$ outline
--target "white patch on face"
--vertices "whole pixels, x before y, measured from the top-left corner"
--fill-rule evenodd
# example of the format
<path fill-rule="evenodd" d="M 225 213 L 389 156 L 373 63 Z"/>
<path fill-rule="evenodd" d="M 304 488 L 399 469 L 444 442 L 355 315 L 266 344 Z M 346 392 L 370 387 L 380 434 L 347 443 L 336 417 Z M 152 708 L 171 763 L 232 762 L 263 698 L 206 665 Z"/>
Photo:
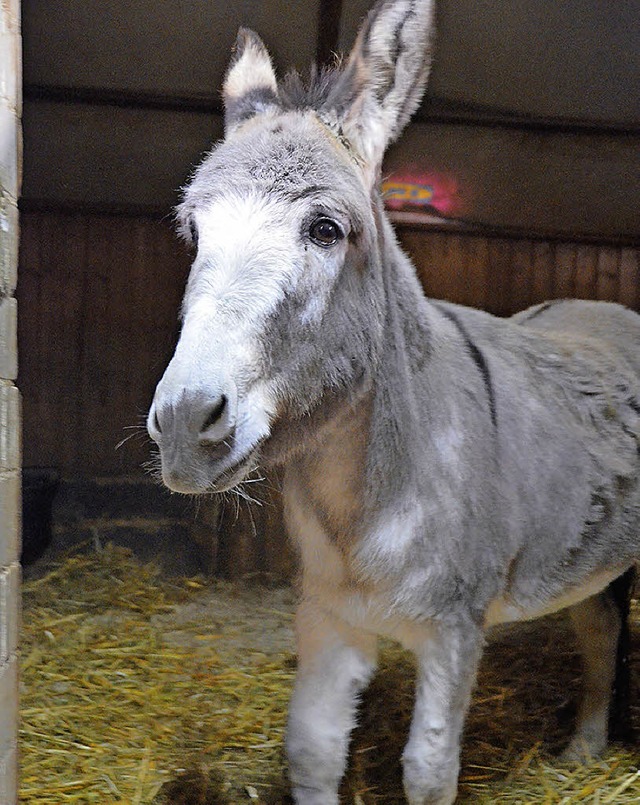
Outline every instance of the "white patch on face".
<path fill-rule="evenodd" d="M 346 239 L 325 251 L 304 240 L 304 234 L 300 230 L 303 213 L 300 206 L 277 198 L 252 194 L 244 197 L 225 197 L 196 214 L 199 237 L 198 255 L 193 268 L 185 299 L 185 320 L 193 317 L 213 317 L 224 325 L 227 339 L 232 329 L 237 338 L 250 343 L 260 332 L 264 321 L 300 282 L 311 288 L 306 306 L 299 314 L 303 324 L 318 325 L 330 301 L 334 280 L 341 268 L 346 248 Z"/>
<path fill-rule="evenodd" d="M 194 305 L 203 306 L 208 312 L 227 319 L 235 326 L 243 326 L 248 322 L 262 321 L 282 299 L 302 256 L 298 234 L 288 216 L 289 205 L 263 196 L 250 195 L 242 198 L 227 198 L 216 202 L 196 215 L 199 234 L 198 256 L 193 268 L 185 302 L 187 317 Z"/>
<path fill-rule="evenodd" d="M 191 412 L 189 396 L 215 400 L 223 394 L 227 401 L 228 416 L 233 418 L 234 440 L 227 462 L 229 469 L 267 438 L 278 407 L 279 379 L 265 375 L 265 356 L 268 352 L 266 323 L 288 295 L 297 294 L 300 304 L 294 314 L 308 322 L 321 319 L 323 311 L 330 302 L 333 282 L 343 263 L 346 243 L 339 243 L 331 250 L 315 246 L 300 228 L 311 212 L 301 203 L 251 193 L 241 197 L 229 195 L 217 200 L 195 214 L 199 235 L 198 253 L 189 279 L 183 307 L 183 327 L 175 353 L 156 391 L 155 406 L 161 410 L 170 410 L 179 415 L 176 420 L 187 435 L 176 441 L 171 449 L 191 477 L 196 478 L 196 469 L 204 470 L 194 448 L 201 436 L 188 420 L 200 414 L 196 405 Z M 284 350 L 296 350 L 296 343 L 275 346 Z M 221 462 L 218 468 L 225 472 L 227 468 Z"/>
<path fill-rule="evenodd" d="M 251 386 L 244 400 L 240 400 L 240 418 L 245 424 L 242 435 L 248 447 L 269 435 L 271 423 L 276 411 L 276 405 L 268 383 L 260 381 Z"/>

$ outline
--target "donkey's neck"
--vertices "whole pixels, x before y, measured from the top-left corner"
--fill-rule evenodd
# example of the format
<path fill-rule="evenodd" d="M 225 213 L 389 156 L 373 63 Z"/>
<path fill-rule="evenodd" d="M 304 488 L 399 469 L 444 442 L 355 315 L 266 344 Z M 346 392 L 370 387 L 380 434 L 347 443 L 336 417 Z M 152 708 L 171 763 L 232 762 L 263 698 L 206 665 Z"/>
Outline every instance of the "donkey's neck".
<path fill-rule="evenodd" d="M 380 204 L 377 210 L 377 219 L 386 303 L 383 343 L 371 404 L 366 489 L 375 500 L 369 502 L 377 508 L 397 496 L 398 489 L 411 489 L 411 481 L 421 463 L 422 437 L 425 431 L 425 420 L 429 415 L 425 405 L 427 401 L 424 390 L 419 388 L 418 376 L 425 376 L 424 368 L 430 359 L 433 337 L 433 321 L 432 310 L 418 279 L 415 268 L 398 244 L 395 233 Z"/>
<path fill-rule="evenodd" d="M 288 477 L 294 479 L 298 491 L 334 542 L 352 544 L 361 524 L 387 500 L 392 500 L 398 488 L 406 487 L 407 476 L 417 472 L 416 438 L 423 413 L 418 405 L 413 381 L 428 359 L 430 346 L 429 306 L 411 263 L 399 247 L 392 228 L 382 209 L 377 209 L 379 248 L 385 295 L 385 318 L 381 352 L 376 366 L 371 389 L 356 399 L 324 407 L 332 412 L 315 431 L 315 436 L 290 463 Z"/>

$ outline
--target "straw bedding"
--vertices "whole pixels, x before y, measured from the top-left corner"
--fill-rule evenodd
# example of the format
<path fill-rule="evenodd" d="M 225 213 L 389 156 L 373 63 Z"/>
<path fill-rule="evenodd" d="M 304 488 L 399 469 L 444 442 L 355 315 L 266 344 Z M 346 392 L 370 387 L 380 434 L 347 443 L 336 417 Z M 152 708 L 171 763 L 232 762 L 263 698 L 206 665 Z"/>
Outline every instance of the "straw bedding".
<path fill-rule="evenodd" d="M 21 696 L 21 802 L 45 805 L 68 803 L 111 803 L 191 805 L 287 804 L 282 745 L 286 707 L 295 667 L 290 631 L 294 597 L 289 588 L 163 578 L 155 567 L 141 565 L 129 552 L 111 547 L 100 554 L 69 556 L 24 585 Z M 508 629 L 495 636 L 486 652 L 465 735 L 459 802 L 465 803 L 640 804 L 639 748 L 613 746 L 606 756 L 580 768 L 561 764 L 553 757 L 570 732 L 571 708 L 579 687 L 579 665 L 570 633 L 561 617 Z M 413 667 L 409 658 L 394 645 L 383 644 L 381 668 L 365 698 L 341 798 L 345 805 L 402 804 L 399 758 L 411 712 Z M 634 725 L 640 731 L 640 609 L 633 607 Z"/>

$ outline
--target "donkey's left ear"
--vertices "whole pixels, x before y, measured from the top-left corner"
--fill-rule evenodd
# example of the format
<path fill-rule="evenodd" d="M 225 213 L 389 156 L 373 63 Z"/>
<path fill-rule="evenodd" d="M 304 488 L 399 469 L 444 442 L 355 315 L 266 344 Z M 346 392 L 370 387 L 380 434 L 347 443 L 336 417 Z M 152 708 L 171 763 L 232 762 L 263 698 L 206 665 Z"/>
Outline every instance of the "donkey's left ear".
<path fill-rule="evenodd" d="M 278 102 L 277 80 L 267 49 L 258 35 L 246 28 L 241 28 L 238 33 L 233 56 L 224 81 L 223 92 L 225 115 L 225 130 L 227 134 L 244 121 L 258 114 L 277 108 Z"/>
<path fill-rule="evenodd" d="M 364 160 L 369 174 L 375 175 L 380 167 L 385 149 L 400 133 L 420 103 L 428 76 L 431 60 L 431 43 L 433 32 L 434 0 L 380 0 L 369 13 L 361 29 L 332 99 L 344 134 Z"/>

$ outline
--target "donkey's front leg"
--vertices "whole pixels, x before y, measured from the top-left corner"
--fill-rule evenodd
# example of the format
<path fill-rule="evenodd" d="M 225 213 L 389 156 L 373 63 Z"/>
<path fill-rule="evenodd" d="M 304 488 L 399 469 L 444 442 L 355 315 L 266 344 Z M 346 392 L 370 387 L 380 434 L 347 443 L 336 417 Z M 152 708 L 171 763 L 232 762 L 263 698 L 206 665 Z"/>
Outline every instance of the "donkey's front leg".
<path fill-rule="evenodd" d="M 301 604 L 296 617 L 296 630 L 298 654 L 298 669 L 290 707 L 286 743 L 293 797 L 296 805 L 337 805 L 339 783 L 344 773 L 350 732 L 355 722 L 355 712 L 358 695 L 369 679 L 375 667 L 376 639 L 373 635 L 354 629 L 316 606 L 308 600 Z"/>
<path fill-rule="evenodd" d="M 456 800 L 461 735 L 483 642 L 483 633 L 470 620 L 426 625 L 422 640 L 412 640 L 408 647 L 414 651 L 418 664 L 415 707 L 408 741 L 403 754 L 404 780 L 405 793 L 409 805 L 450 805 Z"/>

